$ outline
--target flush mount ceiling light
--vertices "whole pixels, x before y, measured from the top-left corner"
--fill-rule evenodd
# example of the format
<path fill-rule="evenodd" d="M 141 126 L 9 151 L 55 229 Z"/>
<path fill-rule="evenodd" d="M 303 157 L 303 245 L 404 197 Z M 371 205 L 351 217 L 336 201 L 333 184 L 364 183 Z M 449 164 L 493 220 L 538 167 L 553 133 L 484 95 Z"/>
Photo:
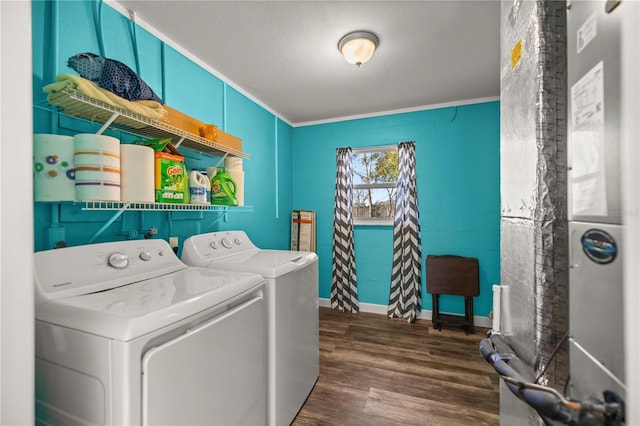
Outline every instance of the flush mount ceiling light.
<path fill-rule="evenodd" d="M 377 36 L 372 33 L 364 31 L 356 31 L 346 35 L 338 42 L 338 48 L 344 57 L 346 61 L 359 67 L 361 65 L 369 60 L 372 56 L 379 43 Z"/>

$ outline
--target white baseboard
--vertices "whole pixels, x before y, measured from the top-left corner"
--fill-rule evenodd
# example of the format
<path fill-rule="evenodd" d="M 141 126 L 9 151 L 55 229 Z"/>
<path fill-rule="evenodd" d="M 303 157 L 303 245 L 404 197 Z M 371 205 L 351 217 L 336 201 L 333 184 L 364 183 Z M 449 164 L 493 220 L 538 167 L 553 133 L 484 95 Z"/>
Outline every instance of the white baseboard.
<path fill-rule="evenodd" d="M 359 306 L 361 312 L 373 313 L 387 315 L 387 305 L 382 305 L 367 303 L 360 303 Z M 482 316 L 474 316 L 474 324 L 479 327 L 492 328 L 492 322 L 491 318 Z M 432 311 L 428 310 L 422 310 L 419 319 L 432 320 Z M 330 299 L 326 298 L 319 298 L 319 305 L 323 307 L 331 307 Z M 449 314 L 446 312 L 440 312 L 444 314 Z"/>

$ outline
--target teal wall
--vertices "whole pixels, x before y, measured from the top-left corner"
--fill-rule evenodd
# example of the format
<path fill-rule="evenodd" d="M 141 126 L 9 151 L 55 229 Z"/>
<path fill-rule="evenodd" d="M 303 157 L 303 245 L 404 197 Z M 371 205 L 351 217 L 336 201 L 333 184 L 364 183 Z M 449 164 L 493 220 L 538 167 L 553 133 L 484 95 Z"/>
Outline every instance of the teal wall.
<path fill-rule="evenodd" d="M 179 237 L 180 241 L 194 234 L 229 229 L 244 229 L 258 245 L 266 248 L 287 249 L 289 245 L 289 215 L 292 208 L 291 127 L 265 109 L 150 33 L 136 25 L 104 3 L 89 1 L 34 1 L 32 9 L 33 25 L 33 49 L 34 133 L 53 133 L 71 135 L 84 132 L 94 132 L 101 126 L 52 112 L 41 89 L 62 73 L 78 74 L 66 65 L 68 58 L 80 52 L 93 52 L 125 63 L 136 71 L 136 53 L 140 64 L 139 74 L 168 105 L 202 121 L 215 124 L 243 140 L 243 150 L 252 157 L 244 160 L 245 178 L 245 205 L 253 208 L 253 212 L 237 210 L 225 214 L 214 212 L 147 212 L 127 211 L 95 239 L 97 232 L 114 216 L 114 212 L 84 211 L 77 205 L 50 203 L 36 203 L 34 211 L 35 251 L 50 249 L 61 237 L 69 246 L 142 237 L 152 227 L 158 227 L 158 238 Z M 187 168 L 204 168 L 217 163 L 220 158 L 183 149 Z M 110 130 L 104 133 L 120 139 L 122 143 L 129 143 L 138 138 L 121 132 Z M 100 52 L 100 39 L 105 51 Z"/>
<path fill-rule="evenodd" d="M 318 253 L 320 258 L 320 297 L 329 298 L 331 277 L 331 234 L 335 177 L 335 149 L 342 146 L 363 147 L 394 144 L 406 140 L 416 140 L 417 168 L 423 254 L 454 254 L 478 257 L 480 261 L 481 293 L 476 300 L 475 313 L 486 317 L 491 309 L 491 284 L 499 282 L 499 104 L 492 102 L 294 128 L 197 64 L 103 3 L 88 1 L 33 1 L 34 133 L 54 133 L 71 135 L 82 132 L 96 132 L 98 125 L 52 113 L 41 89 L 60 73 L 76 73 L 66 66 L 67 58 L 82 52 L 100 53 L 99 40 L 103 40 L 104 56 L 124 62 L 135 70 L 136 52 L 140 65 L 139 74 L 168 105 L 205 122 L 214 123 L 243 139 L 243 149 L 252 159 L 244 160 L 245 182 L 245 204 L 254 210 L 222 214 L 214 212 L 125 212 L 93 242 L 141 238 L 152 225 L 159 230 L 157 238 L 179 237 L 180 241 L 194 234 L 222 230 L 243 229 L 259 247 L 288 249 L 291 209 L 309 209 L 317 212 Z M 35 247 L 37 251 L 49 249 L 61 234 L 68 245 L 86 244 L 115 213 L 84 211 L 74 204 L 36 203 L 34 210 Z M 355 230 L 356 257 L 360 302 L 381 305 L 388 304 L 392 228 L 357 226 Z M 217 163 L 218 158 L 184 149 L 186 166 L 202 168 Z M 461 298 L 443 297 L 441 310 L 457 313 L 464 312 Z M 107 131 L 126 144 L 136 138 L 120 132 Z M 431 299 L 425 291 L 423 275 L 423 307 L 431 310 Z"/>
<path fill-rule="evenodd" d="M 293 135 L 293 205 L 295 209 L 309 209 L 317 212 L 317 248 L 320 261 L 320 297 L 328 298 L 330 294 L 332 229 L 335 180 L 336 148 L 347 146 L 355 148 L 395 144 L 401 141 L 416 141 L 416 165 L 423 259 L 423 307 L 428 310 L 432 308 L 431 296 L 425 292 L 424 258 L 429 254 L 450 254 L 477 257 L 480 263 L 480 296 L 475 299 L 475 315 L 488 316 L 492 303 L 492 284 L 499 283 L 499 218 L 499 102 L 491 102 L 294 128 Z M 392 226 L 356 226 L 354 232 L 359 301 L 363 303 L 388 305 L 392 252 Z M 447 312 L 464 313 L 462 297 L 441 297 L 441 310 Z"/>

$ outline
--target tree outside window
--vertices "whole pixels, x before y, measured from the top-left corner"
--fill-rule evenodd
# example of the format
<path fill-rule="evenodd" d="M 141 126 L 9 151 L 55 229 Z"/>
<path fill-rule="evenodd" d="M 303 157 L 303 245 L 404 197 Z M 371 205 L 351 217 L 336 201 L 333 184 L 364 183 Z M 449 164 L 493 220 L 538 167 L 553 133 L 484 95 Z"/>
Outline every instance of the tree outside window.
<path fill-rule="evenodd" d="M 392 225 L 395 208 L 396 184 L 398 173 L 398 154 L 396 146 L 359 149 L 353 151 L 353 212 L 354 223 L 358 225 Z"/>

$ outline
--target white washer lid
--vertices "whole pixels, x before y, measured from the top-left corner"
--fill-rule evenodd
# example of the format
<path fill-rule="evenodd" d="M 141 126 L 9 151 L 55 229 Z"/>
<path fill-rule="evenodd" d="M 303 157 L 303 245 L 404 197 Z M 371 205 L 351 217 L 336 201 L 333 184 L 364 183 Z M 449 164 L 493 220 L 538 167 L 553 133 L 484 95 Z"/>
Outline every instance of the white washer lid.
<path fill-rule="evenodd" d="M 222 304 L 238 295 L 257 289 L 264 284 L 264 279 L 255 274 L 232 272 L 221 272 L 203 268 L 187 268 L 180 271 L 101 292 L 52 300 L 36 306 L 36 319 L 46 322 L 122 341 L 128 341 L 181 320 L 209 308 Z"/>
<path fill-rule="evenodd" d="M 312 252 L 277 250 L 268 250 L 256 249 L 238 254 L 228 256 L 213 260 L 209 264 L 209 268 L 221 268 L 236 271 L 243 271 L 256 273 L 268 279 L 277 278 L 305 266 L 318 260 L 317 255 Z"/>

